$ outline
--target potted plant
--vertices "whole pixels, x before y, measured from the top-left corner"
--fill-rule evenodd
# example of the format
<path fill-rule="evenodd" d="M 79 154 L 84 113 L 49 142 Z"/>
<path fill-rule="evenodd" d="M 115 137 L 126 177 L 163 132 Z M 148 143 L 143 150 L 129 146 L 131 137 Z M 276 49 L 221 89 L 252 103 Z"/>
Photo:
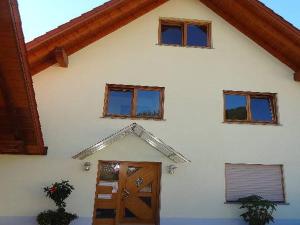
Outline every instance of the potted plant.
<path fill-rule="evenodd" d="M 66 205 L 65 200 L 71 193 L 74 189 L 74 187 L 68 183 L 70 182 L 68 181 L 60 181 L 62 182 L 57 182 L 53 184 L 50 186 L 44 188 L 44 192 L 46 193 L 46 196 L 54 201 L 57 207 L 57 210 L 48 210 L 40 213 L 37 217 L 37 221 L 39 225 L 68 225 L 74 220 L 78 218 L 79 217 L 75 214 L 67 213 L 65 209 Z"/>
<path fill-rule="evenodd" d="M 244 198 L 240 198 L 239 200 L 242 204 L 240 208 L 243 209 L 247 209 L 245 210 L 247 211 L 240 215 L 249 225 L 265 225 L 271 223 L 269 222 L 274 222 L 274 219 L 272 215 L 275 210 L 276 212 L 276 208 L 277 204 L 268 200 L 264 199 L 261 197 L 256 195 L 252 195 Z"/>

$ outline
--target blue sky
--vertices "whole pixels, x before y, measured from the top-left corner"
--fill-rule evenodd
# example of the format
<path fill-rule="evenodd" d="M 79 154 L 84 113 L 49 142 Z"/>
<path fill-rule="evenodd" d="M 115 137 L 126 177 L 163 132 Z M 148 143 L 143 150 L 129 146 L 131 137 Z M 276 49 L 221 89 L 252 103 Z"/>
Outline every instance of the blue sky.
<path fill-rule="evenodd" d="M 20 11 L 22 19 L 23 29 L 25 37 L 25 41 L 27 42 L 64 23 L 71 19 L 76 17 L 85 12 L 106 2 L 108 0 L 18 0 L 19 4 Z M 300 28 L 300 0 L 262 0 L 266 5 L 282 16 L 297 27 Z"/>

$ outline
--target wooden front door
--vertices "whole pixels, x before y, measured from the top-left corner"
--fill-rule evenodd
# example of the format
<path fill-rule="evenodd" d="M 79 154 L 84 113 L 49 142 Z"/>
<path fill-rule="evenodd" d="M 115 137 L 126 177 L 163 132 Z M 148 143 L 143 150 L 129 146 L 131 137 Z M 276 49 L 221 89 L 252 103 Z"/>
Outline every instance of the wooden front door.
<path fill-rule="evenodd" d="M 155 225 L 159 225 L 159 203 L 160 185 L 161 163 L 135 162 L 114 162 L 100 161 L 98 170 L 93 221 L 93 225 L 106 225 L 131 224 L 142 225 L 146 224 Z"/>

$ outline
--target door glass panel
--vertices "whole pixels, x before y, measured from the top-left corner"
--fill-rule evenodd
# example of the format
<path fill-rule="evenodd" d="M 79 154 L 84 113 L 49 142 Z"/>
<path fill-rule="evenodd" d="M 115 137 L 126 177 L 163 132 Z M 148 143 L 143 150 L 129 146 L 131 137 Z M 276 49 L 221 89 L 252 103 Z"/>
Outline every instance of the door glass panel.
<path fill-rule="evenodd" d="M 116 214 L 116 210 L 114 209 L 97 209 L 96 212 L 96 218 L 99 219 L 108 219 L 115 218 Z"/>
<path fill-rule="evenodd" d="M 114 182 L 112 181 L 117 181 L 119 180 L 119 176 L 120 164 L 117 162 L 108 162 L 106 163 L 101 163 L 100 166 L 100 180 L 103 181 L 109 181 Z M 105 186 L 104 184 L 103 186 Z"/>
<path fill-rule="evenodd" d="M 127 218 L 136 218 L 136 216 L 127 208 L 125 208 L 125 210 L 124 217 Z"/>
<path fill-rule="evenodd" d="M 151 203 L 152 201 L 151 197 L 139 197 L 142 201 L 150 207 L 151 207 Z"/>
<path fill-rule="evenodd" d="M 113 199 L 112 198 L 112 194 L 98 194 L 98 199 L 109 200 Z"/>
<path fill-rule="evenodd" d="M 129 166 L 127 170 L 127 175 L 128 177 L 132 175 L 138 171 L 138 170 L 142 168 L 140 167 Z"/>
<path fill-rule="evenodd" d="M 144 193 L 151 193 L 152 191 L 152 184 L 151 183 L 141 189 L 140 190 L 139 192 Z"/>

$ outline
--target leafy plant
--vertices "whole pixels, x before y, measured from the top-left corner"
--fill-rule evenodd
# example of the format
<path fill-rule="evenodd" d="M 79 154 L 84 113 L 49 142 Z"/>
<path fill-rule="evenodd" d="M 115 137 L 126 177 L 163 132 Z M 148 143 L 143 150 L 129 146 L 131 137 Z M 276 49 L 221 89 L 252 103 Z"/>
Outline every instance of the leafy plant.
<path fill-rule="evenodd" d="M 263 225 L 271 223 L 269 222 L 274 222 L 273 213 L 276 209 L 277 204 L 274 203 L 261 197 L 256 195 L 252 195 L 244 198 L 240 198 L 239 200 L 242 204 L 240 208 L 242 209 L 246 209 L 246 212 L 240 215 L 249 225 Z"/>
<path fill-rule="evenodd" d="M 48 210 L 40 213 L 37 217 L 37 221 L 39 225 L 68 225 L 74 220 L 78 218 L 77 214 L 72 214 L 65 211 L 66 204 L 64 199 L 68 198 L 71 193 L 74 189 L 74 187 L 68 183 L 70 182 L 68 181 L 63 181 L 61 182 L 57 182 L 53 184 L 50 186 L 44 188 L 44 192 L 46 193 L 46 196 L 53 200 L 58 208 L 56 209 L 58 210 Z"/>
<path fill-rule="evenodd" d="M 68 183 L 70 182 L 68 181 L 63 181 L 61 182 L 57 182 L 53 184 L 50 186 L 44 188 L 44 192 L 46 193 L 46 196 L 53 200 L 58 208 L 62 208 L 66 207 L 66 203 L 64 201 L 71 193 L 74 189 L 74 187 Z"/>
<path fill-rule="evenodd" d="M 60 208 L 55 211 L 51 210 L 45 211 L 39 214 L 37 218 L 37 220 L 38 224 L 43 225 L 69 225 L 73 220 L 77 219 L 77 215 L 66 212 L 65 211 L 63 208 Z"/>

